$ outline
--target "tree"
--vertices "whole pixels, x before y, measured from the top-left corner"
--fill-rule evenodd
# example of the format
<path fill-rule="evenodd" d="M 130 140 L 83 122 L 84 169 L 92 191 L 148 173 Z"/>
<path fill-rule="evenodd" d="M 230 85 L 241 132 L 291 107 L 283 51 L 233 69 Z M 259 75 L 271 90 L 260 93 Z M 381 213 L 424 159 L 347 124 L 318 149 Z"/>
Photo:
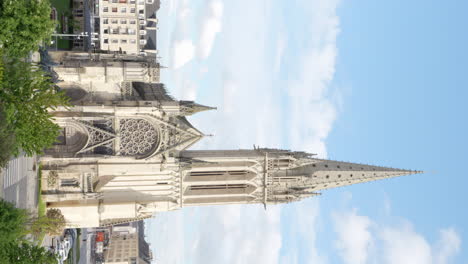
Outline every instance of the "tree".
<path fill-rule="evenodd" d="M 55 254 L 46 250 L 45 248 L 32 244 L 25 242 L 19 243 L 9 243 L 0 249 L 0 264 L 6 263 L 25 264 L 29 264 L 33 263 L 38 264 L 49 264 L 58 263 Z"/>
<path fill-rule="evenodd" d="M 39 235 L 41 233 L 46 233 L 50 235 L 60 235 L 63 231 L 66 223 L 65 219 L 63 215 L 59 209 L 49 209 L 45 216 L 39 217 L 32 222 L 31 229 L 31 233 L 35 235 Z"/>
<path fill-rule="evenodd" d="M 29 52 L 37 50 L 40 42 L 49 40 L 55 28 L 55 22 L 50 19 L 51 8 L 49 0 L 0 0 L 0 46 L 4 48 L 6 56 L 23 58 L 27 56 Z"/>
<path fill-rule="evenodd" d="M 13 150 L 16 143 L 15 142 L 15 138 L 12 130 L 10 125 L 6 122 L 6 116 L 4 112 L 3 113 L 3 108 L 1 104 L 0 107 L 0 170 L 1 172 L 1 168 L 5 167 L 10 158 L 13 154 Z"/>
<path fill-rule="evenodd" d="M 28 228 L 25 228 L 29 220 L 29 216 L 27 211 L 23 209 L 16 208 L 13 204 L 2 199 L 0 199 L 0 248 L 4 247 L 7 243 L 16 242 L 23 240 L 25 236 L 28 232 Z"/>
<path fill-rule="evenodd" d="M 12 151 L 14 155 L 18 155 L 21 149 L 29 155 L 42 152 L 44 148 L 50 147 L 56 140 L 60 130 L 59 126 L 52 122 L 52 116 L 47 110 L 55 109 L 59 106 L 69 106 L 68 99 L 63 92 L 59 92 L 46 74 L 38 67 L 18 59 L 4 59 L 5 64 L 9 65 L 3 69 L 3 76 L 0 82 L 0 102 L 3 106 L 4 114 L 6 118 L 6 122 L 14 135 L 16 141 Z"/>
<path fill-rule="evenodd" d="M 15 144 L 15 140 L 14 135 L 11 128 L 7 122 L 3 107 L 0 103 L 0 169 L 6 166 L 6 165 L 13 153 L 13 149 Z M 3 65 L 0 59 L 0 85 L 2 83 L 3 75 Z M 0 47 L 0 58 L 2 57 L 2 50 Z"/>

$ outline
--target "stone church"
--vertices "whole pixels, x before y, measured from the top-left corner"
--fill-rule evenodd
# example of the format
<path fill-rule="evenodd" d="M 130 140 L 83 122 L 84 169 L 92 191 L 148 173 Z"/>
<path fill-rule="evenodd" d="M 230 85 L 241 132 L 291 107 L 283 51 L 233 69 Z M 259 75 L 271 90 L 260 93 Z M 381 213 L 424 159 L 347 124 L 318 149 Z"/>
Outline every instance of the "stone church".
<path fill-rule="evenodd" d="M 415 173 L 414 171 L 319 159 L 308 153 L 266 148 L 256 148 L 248 150 L 189 150 L 190 146 L 203 138 L 204 134 L 190 124 L 187 117 L 198 112 L 214 109 L 191 101 L 180 101 L 171 97 L 159 80 L 159 64 L 146 58 L 114 55 L 90 55 L 86 53 L 57 53 L 52 55 L 57 64 L 51 67 L 59 81 L 57 85 L 69 95 L 74 106 L 70 108 L 59 108 L 54 110 L 55 121 L 62 129 L 57 143 L 42 156 L 42 195 L 49 208 L 59 208 L 65 216 L 69 227 L 95 227 L 112 225 L 149 218 L 159 212 L 179 209 L 185 206 L 261 203 L 265 206 L 296 201 L 319 194 L 320 190 Z"/>

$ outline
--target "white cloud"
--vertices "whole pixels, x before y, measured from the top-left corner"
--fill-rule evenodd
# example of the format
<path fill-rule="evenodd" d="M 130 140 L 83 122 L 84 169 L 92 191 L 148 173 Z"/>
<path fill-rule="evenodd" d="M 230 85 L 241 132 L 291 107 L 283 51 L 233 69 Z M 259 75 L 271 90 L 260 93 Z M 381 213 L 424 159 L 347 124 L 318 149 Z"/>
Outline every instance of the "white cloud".
<path fill-rule="evenodd" d="M 461 243 L 461 239 L 457 232 L 452 228 L 443 229 L 438 232 L 440 236 L 439 241 L 435 246 L 434 261 L 435 264 L 444 264 L 451 263 L 450 260 L 460 251 Z"/>
<path fill-rule="evenodd" d="M 280 32 L 278 38 L 276 46 L 275 60 L 274 65 L 274 71 L 275 73 L 279 73 L 285 50 L 287 46 L 287 41 L 285 35 L 284 37 L 284 33 Z"/>
<path fill-rule="evenodd" d="M 383 263 L 393 264 L 400 263 L 423 264 L 428 264 L 432 263 L 431 249 L 430 245 L 423 236 L 417 233 L 409 226 L 404 226 L 399 228 L 385 227 L 380 233 L 380 238 L 383 243 Z"/>
<path fill-rule="evenodd" d="M 184 211 L 176 211 L 157 215 L 155 218 L 146 220 L 146 230 L 149 232 L 145 234 L 149 237 L 149 239 L 155 255 L 155 260 L 165 260 L 161 263 L 184 263 L 184 254 L 181 254 L 186 247 L 185 238 L 187 234 L 184 233 Z"/>
<path fill-rule="evenodd" d="M 194 125 L 207 133 L 214 133 L 216 137 L 204 139 L 196 148 L 251 148 L 253 144 L 268 147 L 284 147 L 326 153 L 325 142 L 336 115 L 334 103 L 330 98 L 330 84 L 333 78 L 336 55 L 335 39 L 337 32 L 336 4 L 326 5 L 316 1 L 306 1 L 304 8 L 311 14 L 304 17 L 304 21 L 318 23 L 311 32 L 293 29 L 273 35 L 284 40 L 272 38 L 272 28 L 277 29 L 278 17 L 272 14 L 273 5 L 280 3 L 269 1 L 237 1 L 208 1 L 198 6 L 209 10 L 198 9 L 192 2 L 180 1 L 175 4 L 177 19 L 171 42 L 172 65 L 178 70 L 170 72 L 168 79 L 163 79 L 170 89 L 176 89 L 179 94 L 193 98 L 203 93 L 209 97 L 198 98 L 201 103 L 215 102 L 218 106 L 218 111 L 207 114 L 198 114 L 190 118 Z M 293 224 L 289 231 L 282 230 L 284 224 L 280 217 L 283 207 L 274 205 L 265 212 L 260 206 L 230 206 L 203 208 L 185 208 L 183 213 L 177 216 L 184 220 L 172 223 L 171 218 L 162 213 L 155 226 L 155 253 L 161 263 L 284 263 L 327 263 L 327 258 L 319 253 L 317 247 L 317 235 L 319 206 L 317 201 L 308 201 L 287 206 L 292 211 L 287 218 Z M 275 72 L 290 54 L 299 54 L 293 64 L 301 65 L 297 80 L 284 81 L 286 74 Z M 301 50 L 287 50 L 290 34 L 296 34 L 297 41 L 312 43 Z M 283 244 L 285 232 L 293 235 L 287 242 L 296 241 L 297 247 Z M 175 227 L 185 236 L 182 240 L 178 235 L 173 238 L 169 235 Z M 200 28 L 197 42 L 192 41 L 194 34 Z M 196 76 L 206 78 L 204 83 L 197 83 Z M 168 254 L 183 254 L 182 258 L 176 258 Z M 222 45 L 223 49 L 213 49 L 214 45 Z M 290 136 L 293 144 L 286 141 Z M 181 252 L 176 252 L 177 247 L 181 248 Z"/>
<path fill-rule="evenodd" d="M 320 208 L 318 200 L 314 199 L 291 205 L 289 205 L 294 207 L 292 218 L 296 220 L 294 231 L 292 233 L 299 238 L 298 241 L 304 241 L 306 246 L 297 245 L 300 250 L 301 248 L 306 252 L 302 252 L 302 254 L 306 255 L 305 259 L 302 259 L 302 262 L 297 262 L 295 263 L 301 263 L 320 264 L 329 263 L 325 255 L 320 253 L 317 248 L 317 242 L 318 230 L 320 230 L 319 220 L 320 212 Z"/>
<path fill-rule="evenodd" d="M 222 26 L 223 3 L 217 0 L 212 0 L 208 5 L 207 14 L 202 18 L 201 27 L 199 35 L 200 35 L 198 44 L 197 48 L 199 57 L 203 59 L 207 58 L 210 54 L 217 34 L 221 32 Z"/>
<path fill-rule="evenodd" d="M 368 253 L 372 240 L 372 235 L 370 229 L 371 221 L 368 217 L 357 215 L 357 210 L 354 209 L 348 212 L 336 213 L 333 215 L 335 230 L 338 236 L 336 244 L 344 263 L 355 264 L 359 264 L 366 263 L 368 257 Z"/>
<path fill-rule="evenodd" d="M 193 235 L 195 241 L 191 247 L 186 252 L 186 259 L 193 263 L 261 263 L 278 263 L 279 255 L 279 251 L 281 247 L 281 239 L 279 223 L 279 208 L 273 208 L 267 211 L 261 210 L 259 206 L 230 205 L 223 208 L 219 207 L 203 208 L 194 209 L 195 214 L 200 214 L 199 221 L 192 222 L 189 228 Z M 188 244 L 192 244 L 187 240 Z"/>
<path fill-rule="evenodd" d="M 299 74 L 297 78 L 290 81 L 288 88 L 288 92 L 291 99 L 292 108 L 290 112 L 291 119 L 290 126 L 299 129 L 290 129 L 291 148 L 306 150 L 317 152 L 320 156 L 326 156 L 326 152 L 325 141 L 332 128 L 333 123 L 336 118 L 336 107 L 332 100 L 330 86 L 334 76 L 337 52 L 336 43 L 336 39 L 339 32 L 339 19 L 336 13 L 339 1 L 311 1 L 312 5 L 316 5 L 315 8 L 309 9 L 310 27 L 306 32 L 312 36 L 307 50 L 301 57 Z"/>
<path fill-rule="evenodd" d="M 411 223 L 406 220 L 397 225 L 392 225 L 379 223 L 366 216 L 358 215 L 356 209 L 333 214 L 334 226 L 337 235 L 336 246 L 343 263 L 355 264 L 378 263 L 398 264 L 402 263 L 421 264 L 449 264 L 451 260 L 460 252 L 461 240 L 458 233 L 452 228 L 443 229 L 439 230 L 439 238 L 436 242 L 431 244 L 425 236 L 415 231 Z M 386 215 L 387 220 L 393 217 Z"/>
<path fill-rule="evenodd" d="M 193 59 L 195 51 L 195 47 L 192 42 L 192 41 L 188 39 L 184 39 L 184 40 L 177 41 L 174 43 L 172 59 L 172 64 L 175 70 L 183 66 L 187 63 Z"/>

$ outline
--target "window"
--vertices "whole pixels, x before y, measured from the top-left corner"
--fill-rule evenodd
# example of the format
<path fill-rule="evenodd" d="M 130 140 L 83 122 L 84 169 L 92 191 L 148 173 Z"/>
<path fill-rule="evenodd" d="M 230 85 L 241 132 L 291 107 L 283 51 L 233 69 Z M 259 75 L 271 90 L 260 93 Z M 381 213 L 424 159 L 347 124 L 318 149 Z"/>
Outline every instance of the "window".
<path fill-rule="evenodd" d="M 137 34 L 136 33 L 136 30 L 134 29 L 128 29 L 128 34 L 133 35 Z"/>
<path fill-rule="evenodd" d="M 104 34 L 108 34 L 109 33 L 109 29 L 104 29 L 103 32 Z"/>
<path fill-rule="evenodd" d="M 108 7 L 103 7 L 103 12 L 108 12 Z"/>
<path fill-rule="evenodd" d="M 329 175 L 326 175 L 327 180 L 329 177 Z"/>
<path fill-rule="evenodd" d="M 135 0 L 130 0 L 130 4 L 135 4 Z"/>
<path fill-rule="evenodd" d="M 79 183 L 77 179 L 75 178 L 71 178 L 73 179 L 61 179 L 61 187 L 78 187 L 79 185 Z"/>
<path fill-rule="evenodd" d="M 112 39 L 112 43 L 118 43 L 118 40 L 116 39 Z"/>
<path fill-rule="evenodd" d="M 126 13 L 127 11 L 128 10 L 124 7 L 122 8 L 121 9 L 121 13 Z"/>
<path fill-rule="evenodd" d="M 112 10 L 112 12 L 116 13 L 117 11 L 118 13 L 118 8 L 117 7 L 113 7 Z"/>
<path fill-rule="evenodd" d="M 127 3 L 127 0 L 119 0 L 119 3 Z"/>
<path fill-rule="evenodd" d="M 139 14 L 144 14 L 144 9 L 140 9 L 139 12 Z"/>
<path fill-rule="evenodd" d="M 130 24 L 136 24 L 136 20 L 130 20 Z"/>
<path fill-rule="evenodd" d="M 127 40 L 125 39 L 121 39 L 121 44 L 127 44 Z"/>
<path fill-rule="evenodd" d="M 109 43 L 109 39 L 105 38 L 103 41 L 104 44 L 108 44 Z"/>
<path fill-rule="evenodd" d="M 190 176 L 219 176 L 227 174 L 230 175 L 243 175 L 247 174 L 247 171 L 243 170 L 233 170 L 231 171 L 194 171 L 190 172 Z"/>
<path fill-rule="evenodd" d="M 131 8 L 130 11 L 130 13 L 135 13 L 136 9 L 135 8 Z"/>
<path fill-rule="evenodd" d="M 117 24 L 118 22 L 118 20 L 116 19 L 112 19 L 111 22 L 113 24 Z"/>
<path fill-rule="evenodd" d="M 130 43 L 133 44 L 137 43 L 136 42 L 136 40 L 134 39 L 130 39 Z"/>
<path fill-rule="evenodd" d="M 120 22 L 122 24 L 127 24 L 127 20 L 125 19 L 121 19 Z"/>
<path fill-rule="evenodd" d="M 112 34 L 119 34 L 119 30 L 117 29 L 112 29 Z"/>
<path fill-rule="evenodd" d="M 193 190 L 200 190 L 217 189 L 240 189 L 245 188 L 248 186 L 245 184 L 223 184 L 221 185 L 196 185 L 190 186 L 190 189 Z"/>
<path fill-rule="evenodd" d="M 108 24 L 109 23 L 108 19 L 103 19 L 103 24 Z"/>

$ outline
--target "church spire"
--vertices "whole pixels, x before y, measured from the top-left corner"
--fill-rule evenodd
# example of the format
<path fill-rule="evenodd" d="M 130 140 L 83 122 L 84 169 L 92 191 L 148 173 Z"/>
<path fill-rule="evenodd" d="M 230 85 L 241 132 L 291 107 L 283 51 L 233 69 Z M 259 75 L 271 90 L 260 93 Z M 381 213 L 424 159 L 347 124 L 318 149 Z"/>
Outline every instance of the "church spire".
<path fill-rule="evenodd" d="M 268 174 L 271 181 L 267 187 L 269 195 L 268 202 L 275 203 L 282 203 L 300 200 L 322 190 L 355 184 L 407 175 L 421 173 L 421 171 L 406 170 L 361 164 L 319 159 L 310 159 L 309 163 L 301 166 L 297 166 L 283 170 L 272 171 Z"/>
<path fill-rule="evenodd" d="M 204 111 L 211 110 L 215 110 L 218 108 L 214 107 L 211 107 L 203 105 L 196 103 L 193 101 L 180 101 L 180 113 L 183 115 L 192 115 L 192 114 Z"/>

